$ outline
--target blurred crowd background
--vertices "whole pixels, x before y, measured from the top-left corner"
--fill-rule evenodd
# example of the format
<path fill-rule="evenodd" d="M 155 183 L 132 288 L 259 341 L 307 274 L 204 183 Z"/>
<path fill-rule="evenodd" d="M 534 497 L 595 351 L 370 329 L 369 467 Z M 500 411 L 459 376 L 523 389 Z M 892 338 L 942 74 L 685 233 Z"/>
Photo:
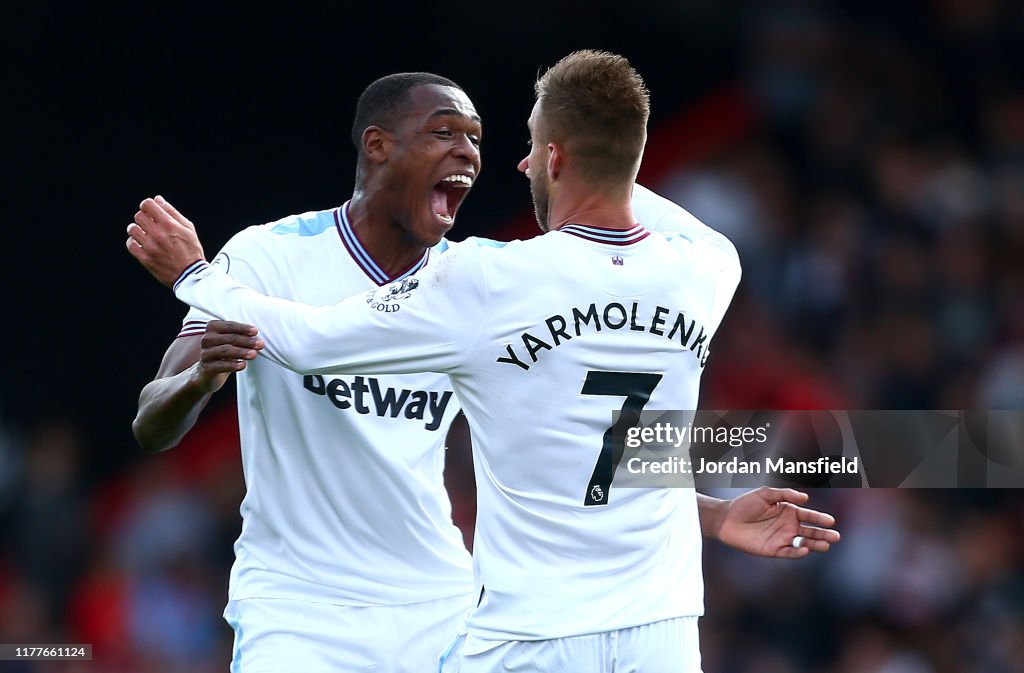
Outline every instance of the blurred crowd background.
<path fill-rule="evenodd" d="M 937 0 L 886 4 L 769 0 L 756 3 L 653 3 L 644 20 L 715 45 L 716 63 L 673 60 L 673 44 L 635 56 L 623 41 L 547 44 L 536 62 L 520 54 L 516 97 L 526 119 L 531 74 L 573 48 L 603 46 L 631 57 L 651 83 L 655 113 L 642 180 L 733 239 L 744 263 L 744 281 L 715 342 L 705 377 L 702 406 L 723 409 L 1024 409 L 1024 4 L 1007 0 Z M 127 433 L 130 415 L 116 419 L 121 435 L 98 432 L 76 413 L 18 413 L 18 387 L 0 390 L 3 415 L 0 445 L 0 643 L 93 643 L 95 661 L 81 664 L 0 663 L 0 672 L 202 673 L 227 670 L 232 634 L 221 618 L 243 490 L 230 392 L 223 392 L 181 447 L 160 456 L 140 456 Z M 705 558 L 707 613 L 701 624 L 707 673 L 1019 673 L 1024 671 L 1024 493 L 1017 490 L 837 490 L 813 492 L 812 506 L 835 513 L 844 540 L 825 556 L 798 562 L 755 560 L 709 542 Z M 471 196 L 460 222 L 474 216 L 472 233 L 501 238 L 533 234 L 523 182 L 517 206 L 488 210 Z M 474 506 L 465 426 L 452 431 L 448 475 L 456 518 L 471 545 Z M 146 361 L 127 365 L 112 354 L 104 366 L 131 370 L 136 391 L 155 369 L 181 309 L 167 301 L 163 342 L 145 343 Z M 463 81 L 493 135 L 526 131 L 489 127 L 486 86 L 469 86 L 459 67 L 424 66 Z M 104 396 L 59 380 L 58 391 L 93 409 Z M 662 94 L 670 75 L 690 83 L 687 96 Z M 338 113 L 342 138 L 356 95 Z M 348 165 L 353 154 L 333 137 L 330 141 Z M 683 72 L 703 68 L 712 74 L 687 80 Z M 596 3 L 596 10 L 623 11 L 616 3 Z M 337 201 L 350 189 L 330 184 Z M 130 206 L 139 194 L 116 194 Z M 132 400 L 116 400 L 122 413 Z"/>

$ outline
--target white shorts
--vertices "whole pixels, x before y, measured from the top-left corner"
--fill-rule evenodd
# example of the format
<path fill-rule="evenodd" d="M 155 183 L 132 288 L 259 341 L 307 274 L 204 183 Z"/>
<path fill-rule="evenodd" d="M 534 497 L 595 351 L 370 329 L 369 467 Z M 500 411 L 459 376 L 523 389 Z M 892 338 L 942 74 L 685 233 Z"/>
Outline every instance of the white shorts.
<path fill-rule="evenodd" d="M 494 673 L 512 671 L 519 673 L 701 673 L 697 617 L 682 617 L 610 632 L 539 641 L 493 641 L 462 635 L 453 643 L 440 662 L 439 673 Z"/>
<path fill-rule="evenodd" d="M 422 673 L 436 671 L 439 654 L 458 632 L 465 630 L 465 615 L 473 603 L 473 595 L 468 595 L 401 606 L 349 606 L 278 599 L 248 599 L 229 602 L 223 615 L 235 633 L 230 673 L 338 673 L 373 671 L 403 673 Z"/>

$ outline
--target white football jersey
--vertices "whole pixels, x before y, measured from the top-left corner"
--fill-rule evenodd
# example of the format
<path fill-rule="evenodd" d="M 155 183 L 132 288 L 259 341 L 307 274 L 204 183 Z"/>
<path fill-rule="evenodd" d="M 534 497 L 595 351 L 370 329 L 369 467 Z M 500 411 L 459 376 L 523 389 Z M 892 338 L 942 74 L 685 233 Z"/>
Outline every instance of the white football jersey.
<path fill-rule="evenodd" d="M 213 314 L 258 325 L 266 342 L 264 356 L 310 375 L 329 371 L 448 372 L 472 429 L 478 497 L 474 560 L 480 603 L 468 620 L 472 635 L 495 640 L 536 640 L 600 632 L 702 613 L 701 538 L 694 490 L 615 488 L 612 412 L 643 409 L 696 409 L 700 377 L 711 341 L 739 280 L 739 262 L 729 241 L 686 219 L 675 205 L 648 193 L 637 219 L 672 220 L 664 211 L 674 211 L 678 232 L 664 236 L 638 224 L 625 231 L 570 225 L 531 240 L 500 244 L 473 238 L 458 244 L 415 276 L 329 307 L 313 308 L 259 295 L 199 261 L 175 285 L 178 297 Z"/>
<path fill-rule="evenodd" d="M 660 232 L 670 241 L 685 240 L 696 246 L 708 256 L 717 260 L 719 267 L 718 273 L 724 278 L 726 283 L 732 282 L 734 290 L 740 279 L 741 271 L 738 254 L 735 247 L 727 237 L 706 225 L 693 215 L 677 204 L 641 185 L 635 183 L 631 205 L 635 219 L 650 230 Z M 719 322 L 723 319 L 734 292 L 725 292 L 716 298 L 714 313 Z M 713 327 L 717 329 L 718 323 Z"/>
<path fill-rule="evenodd" d="M 279 598 L 351 605 L 404 605 L 473 592 L 471 561 L 458 529 L 452 524 L 450 504 L 443 483 L 444 443 L 450 423 L 459 409 L 447 376 L 436 374 L 381 375 L 369 369 L 299 375 L 264 358 L 256 358 L 237 379 L 241 457 L 248 492 L 241 505 L 242 531 L 235 545 L 236 559 L 230 576 L 229 599 Z M 213 262 L 230 276 L 266 294 L 315 305 L 331 305 L 357 292 L 375 289 L 391 280 L 366 253 L 348 222 L 344 207 L 299 215 L 244 230 L 233 237 Z M 194 310 L 185 318 L 182 335 L 202 334 L 210 316 Z M 404 278 L 438 257 L 444 242 L 399 276 Z"/>

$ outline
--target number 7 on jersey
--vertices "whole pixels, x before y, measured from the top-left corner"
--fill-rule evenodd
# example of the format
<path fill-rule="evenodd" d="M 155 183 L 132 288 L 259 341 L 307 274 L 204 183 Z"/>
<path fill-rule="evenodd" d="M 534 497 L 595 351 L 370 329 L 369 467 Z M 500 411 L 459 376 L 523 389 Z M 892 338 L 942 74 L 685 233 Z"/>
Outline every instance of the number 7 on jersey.
<path fill-rule="evenodd" d="M 627 430 L 640 422 L 640 414 L 663 375 L 659 374 L 628 372 L 589 371 L 580 394 L 626 397 L 617 420 L 605 431 L 603 438 L 603 445 L 585 494 L 584 506 L 606 506 L 612 480 L 623 455 Z"/>

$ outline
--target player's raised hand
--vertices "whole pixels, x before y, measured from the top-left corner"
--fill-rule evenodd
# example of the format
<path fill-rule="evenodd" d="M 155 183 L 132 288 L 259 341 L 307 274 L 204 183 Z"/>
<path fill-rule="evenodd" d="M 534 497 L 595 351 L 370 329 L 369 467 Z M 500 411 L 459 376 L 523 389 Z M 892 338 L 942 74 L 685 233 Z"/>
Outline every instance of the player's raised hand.
<path fill-rule="evenodd" d="M 258 331 L 254 326 L 231 321 L 213 320 L 208 323 L 200 342 L 200 354 L 198 362 L 193 366 L 191 375 L 199 390 L 205 393 L 212 393 L 221 388 L 231 373 L 244 370 L 248 361 L 256 358 L 259 350 L 263 348 L 264 342 L 257 338 Z"/>
<path fill-rule="evenodd" d="M 195 262 L 206 258 L 193 224 L 160 195 L 142 201 L 132 223 L 127 228 L 128 238 L 125 243 L 128 251 L 155 277 L 166 286 L 171 287 L 185 269 Z"/>
<path fill-rule="evenodd" d="M 792 489 L 761 487 L 730 500 L 717 536 L 721 541 L 737 549 L 755 555 L 783 558 L 801 558 L 813 552 L 824 552 L 841 538 L 839 532 L 831 528 L 835 523 L 834 517 L 826 513 L 799 506 L 808 501 L 808 494 Z"/>

